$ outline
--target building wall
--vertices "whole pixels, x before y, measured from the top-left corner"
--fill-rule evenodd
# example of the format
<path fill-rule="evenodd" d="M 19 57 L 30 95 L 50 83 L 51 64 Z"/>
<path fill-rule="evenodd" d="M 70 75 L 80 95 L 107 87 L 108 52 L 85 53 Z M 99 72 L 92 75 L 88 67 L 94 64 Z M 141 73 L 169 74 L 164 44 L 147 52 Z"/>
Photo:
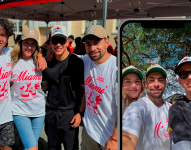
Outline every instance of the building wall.
<path fill-rule="evenodd" d="M 47 25 L 49 25 L 48 29 L 48 33 L 50 32 L 50 28 L 55 25 L 57 25 L 57 24 L 66 26 L 68 35 L 68 36 L 73 34 L 74 38 L 81 36 L 79 37 L 83 37 L 84 36 L 85 26 L 85 21 L 67 21 L 63 22 L 59 21 L 61 22 L 51 22 Z M 106 29 L 110 40 L 109 41 L 109 42 L 112 46 L 114 48 L 116 47 L 115 40 L 114 42 L 114 37 L 117 36 L 116 23 L 116 19 L 109 19 L 107 20 L 106 21 Z M 47 40 L 46 31 L 46 24 L 42 22 L 34 21 L 32 27 L 36 28 L 39 32 L 39 41 L 38 41 L 40 46 Z M 8 46 L 14 46 L 14 36 L 9 37 Z M 25 27 L 29 27 L 29 24 L 30 24 L 31 27 L 31 22 L 29 23 L 29 21 L 23 20 L 22 25 L 23 29 Z M 157 17 L 160 18 L 185 18 L 184 16 L 182 17 Z M 75 47 L 75 42 L 73 42 L 72 45 L 72 47 Z"/>

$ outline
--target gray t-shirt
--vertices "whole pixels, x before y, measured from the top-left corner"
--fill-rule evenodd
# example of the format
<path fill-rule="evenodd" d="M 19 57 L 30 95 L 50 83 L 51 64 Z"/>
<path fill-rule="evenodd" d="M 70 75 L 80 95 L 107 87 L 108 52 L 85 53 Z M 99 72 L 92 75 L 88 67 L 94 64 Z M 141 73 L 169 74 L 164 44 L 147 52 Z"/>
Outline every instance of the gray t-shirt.
<path fill-rule="evenodd" d="M 112 134 L 114 129 L 116 116 L 117 116 L 117 106 L 118 100 L 117 96 L 118 96 L 117 92 L 118 87 L 117 80 L 116 74 L 117 75 L 116 57 L 112 55 L 110 57 L 107 61 L 101 64 L 97 65 L 95 65 L 88 55 L 84 56 L 80 58 L 83 59 L 84 63 L 84 74 L 86 101 L 86 108 L 85 113 L 83 118 L 83 122 L 87 132 L 91 138 L 92 138 L 97 142 L 103 146 L 104 146 L 106 142 Z"/>
<path fill-rule="evenodd" d="M 170 150 L 170 134 L 168 130 L 168 120 L 169 122 L 168 115 L 169 107 L 172 105 L 164 100 L 164 105 L 160 107 L 156 106 L 148 97 L 149 96 L 144 96 L 146 97 L 143 97 L 137 101 L 131 103 L 126 109 L 123 115 L 122 122 L 122 130 L 128 132 L 137 136 L 138 138 L 138 143 L 136 149 L 137 150 Z"/>
<path fill-rule="evenodd" d="M 0 124 L 4 124 L 5 123 L 13 120 L 12 115 L 11 107 L 12 103 L 11 97 L 10 94 L 10 88 L 11 70 L 11 66 L 10 61 L 11 63 L 10 57 L 9 55 L 12 49 L 13 48 L 3 48 L 1 53 L 0 56 Z"/>
<path fill-rule="evenodd" d="M 21 59 L 19 59 L 19 60 L 12 70 L 12 76 L 11 80 L 13 81 L 13 85 L 11 89 L 11 91 L 13 102 L 12 109 L 13 115 L 18 115 L 30 117 L 37 117 L 45 115 L 45 95 L 43 91 L 41 90 L 42 72 L 37 70 L 36 66 L 33 62 L 32 58 L 27 60 Z"/>

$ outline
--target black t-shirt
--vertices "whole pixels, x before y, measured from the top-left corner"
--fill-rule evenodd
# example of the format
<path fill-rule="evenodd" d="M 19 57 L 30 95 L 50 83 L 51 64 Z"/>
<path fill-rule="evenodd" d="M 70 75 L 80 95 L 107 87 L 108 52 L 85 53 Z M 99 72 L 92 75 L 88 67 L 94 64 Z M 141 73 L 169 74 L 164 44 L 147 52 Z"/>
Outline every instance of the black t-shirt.
<path fill-rule="evenodd" d="M 69 109 L 73 109 L 79 107 L 79 106 L 81 102 L 81 97 L 83 93 L 83 91 L 80 85 L 85 83 L 84 82 L 84 65 L 83 60 L 77 57 L 76 55 L 69 53 L 68 57 L 64 60 L 63 61 L 59 61 L 54 58 L 53 60 L 47 62 L 47 67 L 43 72 L 43 80 L 48 82 L 48 91 L 47 102 L 47 106 L 58 109 L 64 110 Z"/>
<path fill-rule="evenodd" d="M 170 107 L 169 112 L 169 127 L 172 129 L 173 143 L 175 143 L 175 144 L 180 141 L 191 141 L 191 100 L 188 100 L 185 95 L 184 97 L 180 99 L 174 104 Z"/>

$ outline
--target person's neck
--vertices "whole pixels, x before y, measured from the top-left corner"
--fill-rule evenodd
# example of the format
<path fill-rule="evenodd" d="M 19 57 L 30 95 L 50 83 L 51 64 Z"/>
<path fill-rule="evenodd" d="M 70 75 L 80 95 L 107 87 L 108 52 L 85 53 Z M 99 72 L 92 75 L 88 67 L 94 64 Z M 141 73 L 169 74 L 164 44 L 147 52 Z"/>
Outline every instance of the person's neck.
<path fill-rule="evenodd" d="M 94 61 L 94 64 L 99 65 L 97 64 L 101 64 L 105 62 L 110 58 L 111 54 L 110 55 L 107 51 L 102 58 L 97 61 Z"/>
<path fill-rule="evenodd" d="M 189 100 L 191 100 L 191 93 L 190 92 L 186 92 L 186 98 Z"/>
<path fill-rule="evenodd" d="M 0 51 L 0 55 L 2 52 L 2 48 Z"/>
<path fill-rule="evenodd" d="M 156 98 L 152 97 L 149 93 L 147 95 L 149 98 L 156 106 L 161 107 L 164 103 L 163 98 L 162 100 L 162 95 L 160 98 Z"/>
<path fill-rule="evenodd" d="M 61 55 L 55 55 L 56 59 L 56 60 L 61 61 L 65 60 L 68 56 L 69 55 L 69 51 L 66 49 L 64 53 Z"/>
<path fill-rule="evenodd" d="M 23 56 L 22 54 L 21 58 L 25 60 L 28 60 L 32 58 L 32 55 L 31 57 Z"/>

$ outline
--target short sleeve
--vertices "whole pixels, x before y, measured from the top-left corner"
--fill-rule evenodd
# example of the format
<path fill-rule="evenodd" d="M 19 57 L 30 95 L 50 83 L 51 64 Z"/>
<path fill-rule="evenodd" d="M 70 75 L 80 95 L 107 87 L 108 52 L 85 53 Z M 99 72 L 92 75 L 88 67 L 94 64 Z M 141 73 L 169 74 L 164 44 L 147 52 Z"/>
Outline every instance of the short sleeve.
<path fill-rule="evenodd" d="M 141 111 L 140 111 L 141 109 L 139 105 L 135 105 L 133 104 L 137 102 L 133 102 L 132 104 L 127 107 L 123 115 L 122 120 L 122 130 L 130 133 L 133 134 L 139 138 L 139 135 L 141 131 L 142 125 L 143 124 L 142 121 Z"/>

